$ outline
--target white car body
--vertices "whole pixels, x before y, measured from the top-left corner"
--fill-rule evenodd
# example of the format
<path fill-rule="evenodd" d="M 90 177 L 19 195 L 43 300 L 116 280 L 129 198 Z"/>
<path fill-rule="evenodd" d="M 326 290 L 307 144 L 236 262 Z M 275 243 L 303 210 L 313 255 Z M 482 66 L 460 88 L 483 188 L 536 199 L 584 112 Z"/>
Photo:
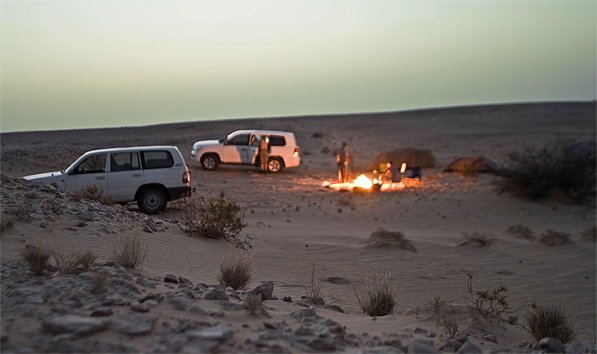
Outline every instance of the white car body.
<path fill-rule="evenodd" d="M 263 136 L 269 137 L 271 149 L 269 155 L 268 170 L 276 173 L 285 168 L 295 167 L 300 165 L 300 161 L 299 148 L 293 133 L 287 132 L 268 130 L 239 130 L 231 133 L 219 140 L 209 140 L 199 141 L 194 144 L 191 153 L 191 158 L 200 163 L 205 170 L 215 170 L 219 164 L 226 164 L 249 165 L 259 166 L 258 154 L 259 144 L 259 139 Z"/>
<path fill-rule="evenodd" d="M 181 154 L 176 146 L 146 146 L 142 147 L 114 148 L 89 151 L 80 157 L 65 170 L 27 176 L 23 178 L 30 181 L 54 184 L 60 191 L 71 192 L 93 186 L 97 187 L 104 197 L 111 197 L 114 202 L 118 203 L 137 202 L 141 211 L 150 214 L 157 213 L 163 209 L 168 201 L 178 199 L 191 192 L 189 171 Z"/>

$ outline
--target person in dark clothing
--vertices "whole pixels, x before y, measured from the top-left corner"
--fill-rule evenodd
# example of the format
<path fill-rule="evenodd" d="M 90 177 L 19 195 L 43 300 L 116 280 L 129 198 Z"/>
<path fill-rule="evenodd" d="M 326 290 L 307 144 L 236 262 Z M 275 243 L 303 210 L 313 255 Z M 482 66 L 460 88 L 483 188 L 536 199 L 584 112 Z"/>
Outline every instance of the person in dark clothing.
<path fill-rule="evenodd" d="M 347 143 L 343 141 L 341 151 L 336 155 L 336 159 L 338 172 L 338 183 L 342 183 L 346 182 L 347 178 L 347 166 L 350 160 L 350 156 L 347 151 L 348 147 Z"/>

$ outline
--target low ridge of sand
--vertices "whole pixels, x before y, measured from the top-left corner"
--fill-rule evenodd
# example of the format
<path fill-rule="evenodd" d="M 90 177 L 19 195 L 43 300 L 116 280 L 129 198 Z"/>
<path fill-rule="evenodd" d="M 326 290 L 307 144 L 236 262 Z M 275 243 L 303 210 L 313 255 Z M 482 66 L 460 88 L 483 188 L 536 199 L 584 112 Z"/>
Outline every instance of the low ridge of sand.
<path fill-rule="evenodd" d="M 253 255 L 253 273 L 249 289 L 271 280 L 275 284 L 274 296 L 301 299 L 314 266 L 324 277 L 323 297 L 327 304 L 339 305 L 346 313 L 321 308 L 321 313 L 345 326 L 349 332 L 387 339 L 422 328 L 442 336 L 429 338 L 436 348 L 448 340 L 443 327 L 420 311 L 438 297 L 460 309 L 453 315 L 460 331 L 480 338 L 484 333 L 496 336 L 498 343 L 476 340 L 484 352 L 533 338 L 521 327 L 527 306 L 531 302 L 561 304 L 568 310 L 579 341 L 596 345 L 596 244 L 581 236 L 596 225 L 595 200 L 577 204 L 560 197 L 537 202 L 498 192 L 495 175 L 483 174 L 467 177 L 441 170 L 456 157 L 481 154 L 501 165 L 508 162 L 508 154 L 530 145 L 541 146 L 563 139 L 596 140 L 596 102 L 568 102 L 462 107 L 386 113 L 198 122 L 104 129 L 1 133 L 1 173 L 12 178 L 64 168 L 86 151 L 98 148 L 144 145 L 176 145 L 186 158 L 197 194 L 209 197 L 223 192 L 243 208 L 247 225 L 243 232 Z M 142 233 L 148 248 L 148 258 L 136 272 L 148 277 L 181 276 L 194 283 L 217 284 L 219 265 L 231 249 L 227 241 L 187 237 L 172 221 L 181 211 L 181 203 L 171 203 L 163 213 L 154 217 L 163 232 Z M 198 140 L 219 138 L 236 129 L 269 129 L 295 132 L 301 152 L 302 166 L 276 174 L 261 175 L 254 167 L 221 166 L 215 171 L 205 171 L 188 158 L 192 144 Z M 381 152 L 401 147 L 430 149 L 441 166 L 424 170 L 421 186 L 388 192 L 368 193 L 338 192 L 321 186 L 336 179 L 334 152 L 346 141 L 354 160 L 350 175 L 355 178 Z M 14 226 L 3 231 L 0 241 L 2 261 L 18 260 L 25 244 L 34 244 L 42 240 L 61 250 L 92 248 L 104 262 L 113 250 L 109 235 L 120 230 L 108 220 L 92 222 L 83 227 L 74 226 L 60 216 L 45 220 L 16 220 Z M 359 309 L 353 286 L 367 274 L 389 272 L 396 291 L 397 308 L 393 315 L 371 318 Z M 507 286 L 507 300 L 520 318 L 518 326 L 486 321 L 469 314 L 468 274 L 472 274 L 473 290 L 493 289 L 502 285 Z M 508 233 L 507 228 L 522 224 L 538 236 L 550 230 L 570 234 L 571 243 L 552 247 Z M 378 229 L 403 233 L 417 252 L 394 247 L 366 247 L 365 241 Z M 235 323 L 235 341 L 251 337 L 253 316 L 244 312 L 229 316 L 227 321 Z M 489 246 L 461 245 L 464 235 L 482 234 L 494 240 Z M 14 201 L 22 190 L 2 188 L 2 196 Z M 293 305 L 272 300 L 265 302 L 282 312 Z M 2 322 L 9 311 L 2 307 Z M 125 209 L 138 212 L 134 204 Z M 165 310 L 158 316 L 170 316 Z"/>

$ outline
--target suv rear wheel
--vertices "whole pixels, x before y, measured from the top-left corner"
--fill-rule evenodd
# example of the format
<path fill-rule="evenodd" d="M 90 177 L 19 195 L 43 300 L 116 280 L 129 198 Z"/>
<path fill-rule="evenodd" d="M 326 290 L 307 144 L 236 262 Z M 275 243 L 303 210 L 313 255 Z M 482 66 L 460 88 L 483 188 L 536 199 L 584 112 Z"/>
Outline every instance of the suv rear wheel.
<path fill-rule="evenodd" d="M 278 173 L 282 171 L 283 167 L 283 163 L 280 158 L 276 157 L 272 157 L 274 158 L 270 158 L 268 162 L 268 170 L 273 173 Z"/>
<path fill-rule="evenodd" d="M 158 187 L 150 187 L 141 191 L 137 199 L 138 206 L 140 210 L 144 213 L 149 214 L 155 214 L 159 212 L 165 208 L 167 201 L 166 195 L 162 189 Z"/>
<path fill-rule="evenodd" d="M 209 154 L 204 156 L 201 159 L 201 165 L 204 170 L 214 170 L 218 167 L 219 163 L 218 157 L 212 154 Z"/>

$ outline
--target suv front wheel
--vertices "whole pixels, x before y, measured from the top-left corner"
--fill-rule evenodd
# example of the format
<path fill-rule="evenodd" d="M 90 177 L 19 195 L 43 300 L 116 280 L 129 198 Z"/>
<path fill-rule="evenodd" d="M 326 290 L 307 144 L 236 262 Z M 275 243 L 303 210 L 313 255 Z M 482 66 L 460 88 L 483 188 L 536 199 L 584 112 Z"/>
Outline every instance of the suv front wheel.
<path fill-rule="evenodd" d="M 149 214 L 155 214 L 159 212 L 165 208 L 167 201 L 166 195 L 162 189 L 157 187 L 151 187 L 145 189 L 139 193 L 137 200 L 138 206 L 140 210 L 144 213 Z"/>
<path fill-rule="evenodd" d="M 218 157 L 212 154 L 209 154 L 204 156 L 201 159 L 201 165 L 204 170 L 215 170 L 218 166 L 219 162 Z"/>
<path fill-rule="evenodd" d="M 276 157 L 272 157 L 274 158 L 270 158 L 268 162 L 268 170 L 273 173 L 278 173 L 282 171 L 283 167 L 283 163 L 280 158 Z"/>

